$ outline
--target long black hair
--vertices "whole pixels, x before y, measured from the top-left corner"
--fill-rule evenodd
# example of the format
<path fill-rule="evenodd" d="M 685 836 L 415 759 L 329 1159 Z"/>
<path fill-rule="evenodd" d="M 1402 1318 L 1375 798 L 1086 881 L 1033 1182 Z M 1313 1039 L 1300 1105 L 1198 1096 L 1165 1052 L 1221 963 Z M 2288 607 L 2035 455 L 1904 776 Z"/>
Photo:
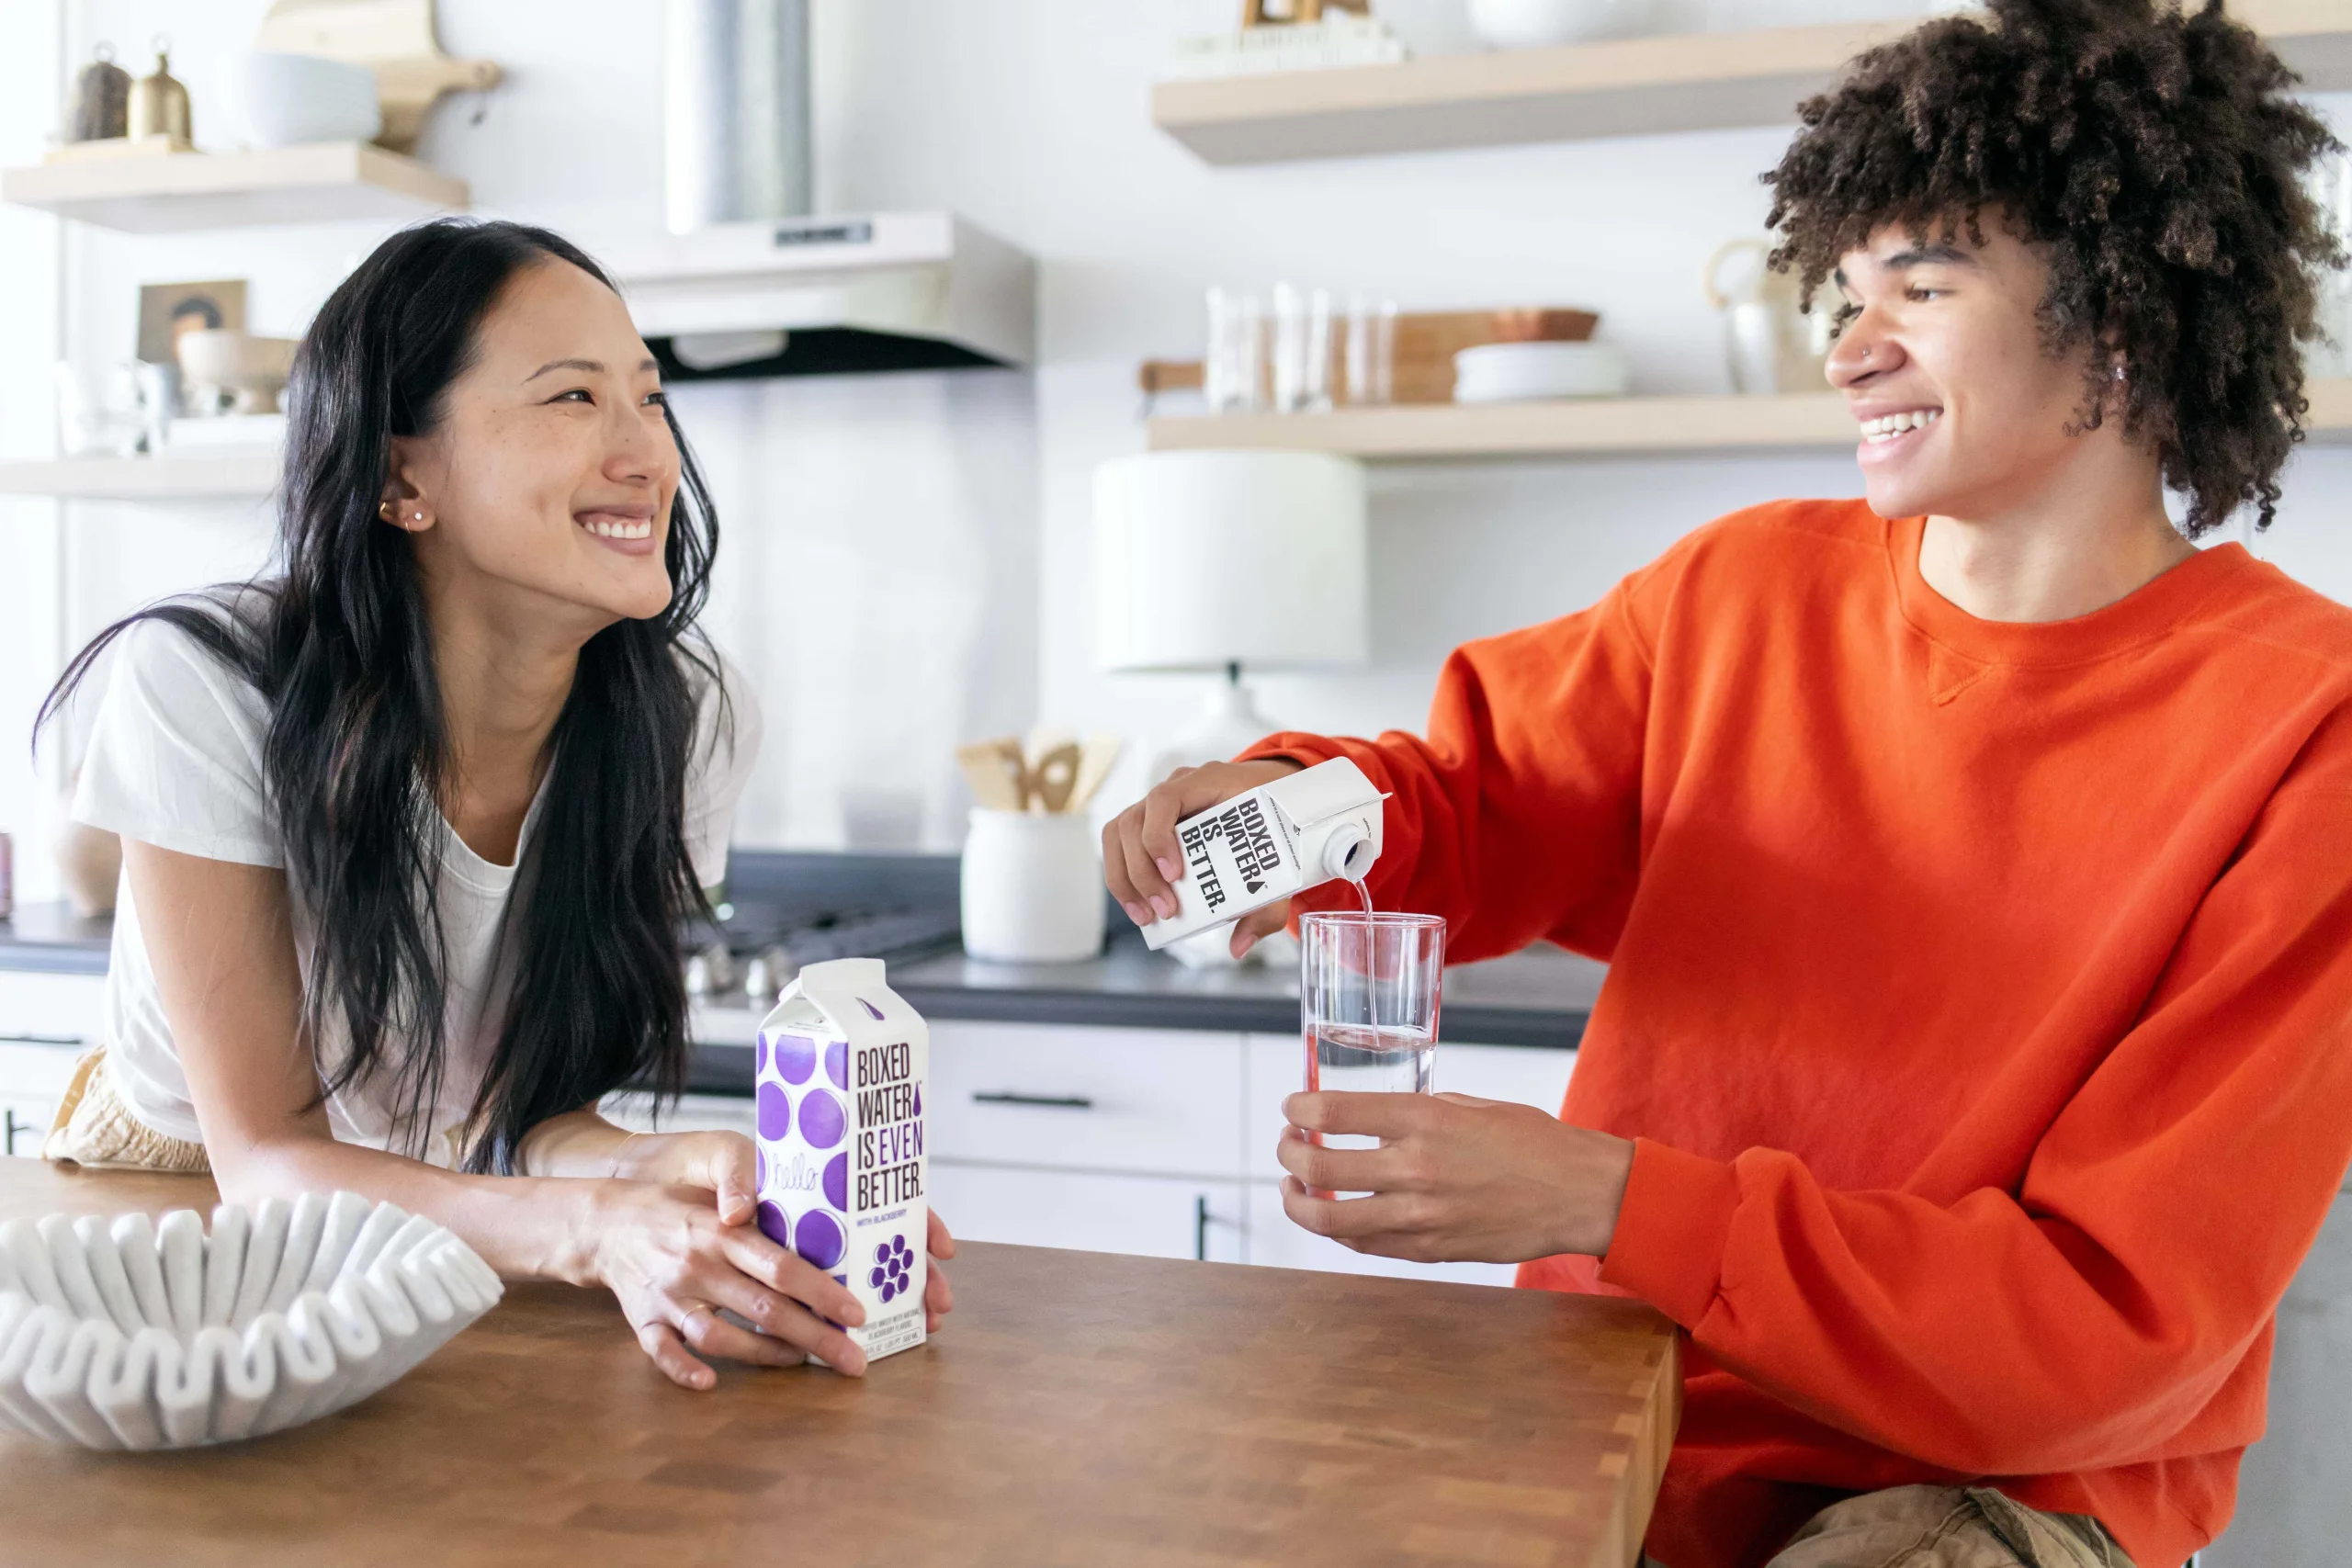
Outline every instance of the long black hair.
<path fill-rule="evenodd" d="M 174 626 L 254 684 L 270 713 L 263 764 L 292 893 L 309 908 L 317 942 L 303 997 L 302 1028 L 314 1048 L 342 1029 L 348 1055 L 322 1066 L 322 1095 L 390 1073 L 411 1152 L 421 1153 L 444 1076 L 448 992 L 436 891 L 446 832 L 440 808 L 451 761 L 427 611 L 410 538 L 380 519 L 393 438 L 428 434 L 443 415 L 447 391 L 473 360 L 480 321 L 509 280 L 531 266 L 562 261 L 612 286 L 595 262 L 552 231 L 509 222 L 438 219 L 394 233 L 333 292 L 302 340 L 292 371 L 276 575 L 153 605 L 105 629 L 72 660 L 41 707 L 37 736 L 117 636 L 142 620 Z M 686 918 L 708 914 L 684 841 L 685 787 L 697 721 L 697 681 L 719 682 L 718 663 L 696 630 L 718 534 L 706 485 L 673 417 L 665 412 L 683 463 L 664 552 L 673 596 L 658 616 L 620 620 L 588 640 L 549 740 L 548 775 L 506 916 L 505 1017 L 469 1122 L 465 1168 L 510 1173 L 526 1131 L 635 1079 L 673 1095 L 683 1086 L 687 1048 L 679 931 Z"/>

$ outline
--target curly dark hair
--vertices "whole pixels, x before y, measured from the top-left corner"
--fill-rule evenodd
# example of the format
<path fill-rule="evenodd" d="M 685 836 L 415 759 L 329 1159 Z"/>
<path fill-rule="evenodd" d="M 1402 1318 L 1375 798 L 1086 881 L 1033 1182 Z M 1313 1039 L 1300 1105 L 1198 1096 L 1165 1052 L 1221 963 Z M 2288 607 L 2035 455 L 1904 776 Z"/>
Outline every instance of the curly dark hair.
<path fill-rule="evenodd" d="M 1796 272 L 1809 299 L 1848 254 L 1890 222 L 1984 241 L 1979 217 L 1989 209 L 2050 262 L 2050 288 L 2041 309 L 2045 344 L 2054 357 L 2099 342 L 2130 368 L 2119 400 L 2106 353 L 2090 355 L 2079 428 L 2097 428 L 2119 404 L 2126 437 L 2156 445 L 2165 484 L 2188 495 L 2187 533 L 2200 536 L 2251 501 L 2267 528 L 2280 493 L 2277 479 L 2307 412 L 2300 342 L 2313 336 L 2318 272 L 2345 259 L 2301 177 L 2319 156 L 2342 150 L 2319 118 L 2287 95 L 2299 79 L 2217 0 L 2188 15 L 2163 0 L 1991 0 L 1988 17 L 1944 17 L 1857 58 L 1835 87 L 1801 106 L 1802 129 L 1779 166 L 1762 178 L 1775 192 L 1770 222 L 1783 234 L 1771 265 Z"/>

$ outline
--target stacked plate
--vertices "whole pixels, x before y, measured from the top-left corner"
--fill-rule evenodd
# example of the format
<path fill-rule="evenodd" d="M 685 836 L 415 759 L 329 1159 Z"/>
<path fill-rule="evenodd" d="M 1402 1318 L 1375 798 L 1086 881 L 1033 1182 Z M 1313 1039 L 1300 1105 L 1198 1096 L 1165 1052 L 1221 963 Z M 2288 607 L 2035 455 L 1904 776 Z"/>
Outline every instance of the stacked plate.
<path fill-rule="evenodd" d="M 1454 357 L 1455 378 L 1453 399 L 1457 403 L 1489 403 L 1577 398 L 1623 397 L 1630 387 L 1629 368 L 1622 353 L 1611 344 L 1585 342 L 1510 342 L 1486 344 L 1460 351 Z"/>
<path fill-rule="evenodd" d="M 0 1223 L 0 1424 L 51 1441 L 100 1449 L 177 1448 L 239 1439 L 295 1426 L 361 1401 L 393 1382 L 490 1309 L 503 1294 L 499 1278 L 465 1243 L 435 1223 L 347 1192 L 215 1209 L 209 1235 L 194 1210 L 170 1213 L 158 1224 L 142 1213 Z"/>

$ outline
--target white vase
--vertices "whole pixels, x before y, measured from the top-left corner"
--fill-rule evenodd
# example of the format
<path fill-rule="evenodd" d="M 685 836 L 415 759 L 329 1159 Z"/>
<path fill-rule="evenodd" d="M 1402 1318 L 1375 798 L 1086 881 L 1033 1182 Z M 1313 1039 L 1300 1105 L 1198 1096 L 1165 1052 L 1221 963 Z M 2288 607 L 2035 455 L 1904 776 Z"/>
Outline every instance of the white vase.
<path fill-rule="evenodd" d="M 964 949 L 973 957 L 1005 962 L 1070 962 L 1096 957 L 1105 938 L 1105 898 L 1097 831 L 1081 813 L 1028 813 L 973 807 L 960 869 Z"/>

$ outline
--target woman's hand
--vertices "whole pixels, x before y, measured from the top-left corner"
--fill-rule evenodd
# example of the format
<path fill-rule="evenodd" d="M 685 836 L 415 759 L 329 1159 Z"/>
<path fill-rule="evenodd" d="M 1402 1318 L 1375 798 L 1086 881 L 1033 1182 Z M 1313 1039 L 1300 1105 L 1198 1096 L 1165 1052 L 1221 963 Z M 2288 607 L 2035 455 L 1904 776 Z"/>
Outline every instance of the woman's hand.
<path fill-rule="evenodd" d="M 953 1293 L 944 1270 L 939 1267 L 940 1260 L 954 1258 L 956 1250 L 955 1242 L 937 1211 L 928 1211 L 928 1226 L 926 1247 L 930 1260 L 927 1271 L 925 1301 L 927 1333 L 937 1332 L 944 1316 L 953 1307 Z"/>
<path fill-rule="evenodd" d="M 1283 1184 L 1284 1211 L 1296 1224 L 1362 1252 L 1419 1261 L 1517 1262 L 1560 1254 L 1604 1255 L 1610 1246 L 1631 1168 L 1634 1147 L 1630 1141 L 1568 1124 L 1532 1106 L 1463 1096 L 1328 1092 L 1291 1095 L 1283 1104 L 1288 1120 L 1276 1156 L 1291 1178 Z M 1332 1149 L 1309 1143 L 1306 1133 L 1378 1136 L 1377 1149 Z M 1370 1193 L 1361 1198 L 1317 1197 L 1315 1191 Z"/>
<path fill-rule="evenodd" d="M 866 1357 L 836 1324 L 861 1325 L 865 1314 L 852 1292 L 748 1224 L 723 1222 L 707 1189 L 613 1180 L 603 1184 L 594 1209 L 594 1272 L 615 1293 L 642 1348 L 672 1380 L 687 1388 L 711 1389 L 717 1378 L 696 1353 L 770 1365 L 799 1365 L 811 1353 L 848 1376 L 863 1374 Z M 718 1312 L 731 1312 L 763 1331 L 756 1334 L 723 1320 Z"/>
<path fill-rule="evenodd" d="M 743 1134 L 722 1131 L 700 1131 L 672 1134 L 635 1134 L 615 1150 L 611 1175 L 628 1180 L 701 1189 L 715 1195 L 718 1213 L 723 1223 L 731 1225 L 748 1224 L 755 1214 L 757 1197 L 757 1163 L 754 1143 Z"/>
<path fill-rule="evenodd" d="M 1221 762 L 1178 770 L 1104 826 L 1102 842 L 1106 884 L 1129 918 L 1140 927 L 1176 914 L 1181 905 L 1172 885 L 1182 877 L 1185 864 L 1173 830 L 1177 821 L 1299 770 L 1300 764 L 1286 760 L 1270 759 L 1242 763 Z M 1283 928 L 1288 919 L 1289 903 L 1285 898 L 1237 921 L 1231 950 L 1238 957 L 1262 937 Z"/>
<path fill-rule="evenodd" d="M 616 1174 L 628 1179 L 702 1190 L 716 1195 L 716 1210 L 723 1225 L 747 1225 L 756 1213 L 756 1156 L 752 1140 L 738 1133 L 712 1131 L 670 1134 L 639 1134 L 625 1145 L 616 1162 Z M 955 1240 L 937 1212 L 929 1212 L 926 1247 L 930 1258 L 925 1295 L 927 1332 L 936 1332 L 953 1305 L 953 1292 L 939 1261 L 955 1257 Z"/>

